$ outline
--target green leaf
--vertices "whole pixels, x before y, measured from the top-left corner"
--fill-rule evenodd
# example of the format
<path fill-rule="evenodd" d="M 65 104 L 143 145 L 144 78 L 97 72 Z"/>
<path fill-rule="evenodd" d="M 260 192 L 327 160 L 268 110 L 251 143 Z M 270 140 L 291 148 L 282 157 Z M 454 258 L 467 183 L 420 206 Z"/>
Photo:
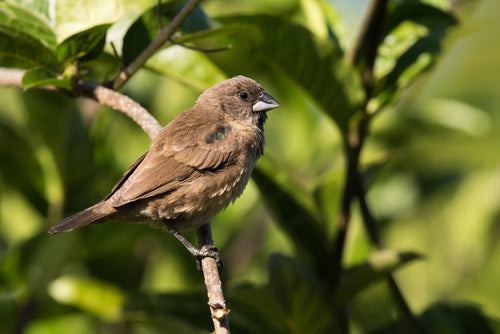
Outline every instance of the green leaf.
<path fill-rule="evenodd" d="M 388 75 L 385 81 L 385 86 L 390 87 L 396 85 L 398 81 L 404 79 L 404 83 L 408 84 L 411 80 L 431 66 L 431 59 L 414 71 L 410 72 L 406 72 L 413 65 L 424 55 L 433 56 L 437 54 L 441 51 L 440 41 L 444 36 L 444 32 L 437 32 L 420 39 L 407 50 L 397 61 L 393 69 Z M 406 76 L 403 78 L 403 73 Z"/>
<path fill-rule="evenodd" d="M 51 7 L 54 3 L 53 1 L 41 0 L 10 0 L 10 1 L 22 6 L 43 17 L 46 21 L 50 21 L 51 19 Z"/>
<path fill-rule="evenodd" d="M 119 72 L 121 68 L 121 64 L 119 60 L 115 56 L 105 52 L 101 52 L 98 57 L 90 60 L 81 60 L 78 64 L 78 70 L 79 78 L 90 80 L 97 82 L 106 82 L 110 80 L 115 77 Z"/>
<path fill-rule="evenodd" d="M 21 267 L 25 272 L 27 281 L 26 284 L 30 290 L 37 296 L 41 297 L 46 295 L 48 284 L 57 277 L 74 249 L 76 234 L 67 234 L 56 237 L 49 235 L 44 231 L 39 235 L 32 239 L 24 245 L 22 250 Z"/>
<path fill-rule="evenodd" d="M 266 173 L 260 163 L 259 167 L 254 169 L 252 176 L 266 204 L 274 216 L 281 229 L 288 235 L 293 242 L 299 254 L 305 255 L 315 266 L 319 270 L 326 269 L 325 264 L 327 260 L 328 248 L 328 244 L 327 233 L 321 229 L 320 224 L 318 220 L 305 205 L 296 198 L 296 194 L 301 192 L 297 190 L 292 192 L 290 188 L 294 186 L 289 182 L 279 182 L 275 168 L 272 173 Z"/>
<path fill-rule="evenodd" d="M 158 6 L 154 6 L 143 13 L 130 27 L 125 35 L 123 41 L 122 56 L 125 66 L 133 61 L 150 43 L 154 39 L 161 28 L 168 25 L 171 19 L 183 8 L 187 1 L 181 1 L 180 3 L 176 2 L 172 2 L 161 5 L 160 12 L 158 16 Z M 188 34 L 211 28 L 211 22 L 202 9 L 198 6 L 182 23 L 178 31 Z M 158 17 L 162 18 L 160 23 Z"/>
<path fill-rule="evenodd" d="M 70 62 L 76 59 L 80 59 L 84 61 L 94 59 L 98 57 L 102 51 L 105 43 L 106 35 L 107 31 L 110 26 L 108 23 L 103 25 L 99 25 L 78 33 L 69 37 L 60 44 L 57 50 L 57 59 L 60 64 Z"/>
<path fill-rule="evenodd" d="M 38 13 L 28 8 L 14 2 L 2 1 L 4 2 L 0 2 L 0 26 L 4 26 L 13 28 L 13 31 L 21 32 L 32 37 L 45 47 L 54 52 L 57 46 L 56 36 L 53 30 L 46 22 L 45 18 Z M 36 50 L 32 50 L 33 54 Z"/>
<path fill-rule="evenodd" d="M 412 45 L 408 46 L 406 50 L 399 54 L 391 57 L 398 57 L 393 59 L 394 65 L 387 75 L 381 79 L 377 89 L 379 91 L 378 96 L 378 108 L 398 100 L 400 96 L 401 89 L 406 87 L 417 77 L 424 72 L 431 68 L 435 61 L 436 57 L 441 51 L 441 43 L 445 36 L 447 29 L 457 24 L 457 20 L 449 14 L 439 9 L 426 4 L 411 1 L 401 3 L 388 12 L 388 22 L 386 26 L 386 34 L 390 33 L 395 34 L 397 29 L 404 22 L 412 22 L 424 27 L 427 31 L 424 35 L 420 35 Z M 402 39 L 399 43 L 406 43 Z M 406 36 L 406 41 L 410 38 Z M 397 49 L 397 45 L 392 47 Z"/>
<path fill-rule="evenodd" d="M 50 283 L 49 288 L 49 294 L 57 301 L 63 304 L 76 306 L 90 313 L 98 316 L 103 319 L 110 320 L 116 320 L 120 318 L 121 310 L 125 297 L 124 293 L 115 286 L 104 282 L 89 278 L 85 278 L 73 276 L 64 276 L 58 278 Z"/>
<path fill-rule="evenodd" d="M 157 332 L 170 332 L 175 333 L 179 332 L 186 333 L 199 333 L 199 329 L 207 330 L 213 326 L 210 317 L 210 311 L 206 301 L 206 294 L 201 293 L 155 294 L 136 293 L 128 297 L 123 307 L 124 318 L 129 317 L 134 320 L 137 314 L 142 314 L 152 326 L 157 327 Z M 190 326 L 186 328 L 182 327 L 184 323 Z"/>
<path fill-rule="evenodd" d="M 128 10 L 136 11 L 144 7 L 145 2 L 149 3 L 154 0 L 140 0 L 134 1 L 112 0 L 103 1 L 93 0 L 66 0 L 64 1 L 55 1 L 54 7 L 55 15 L 54 23 L 57 37 L 59 43 L 64 40 L 80 32 L 85 31 L 97 26 L 110 24 L 117 22 L 127 11 L 127 6 L 129 6 Z"/>
<path fill-rule="evenodd" d="M 58 76 L 55 72 L 43 67 L 36 67 L 26 71 L 22 79 L 22 86 L 27 89 L 32 88 L 46 86 L 54 86 L 63 88 L 68 89 L 72 89 L 72 78 L 65 78 Z"/>
<path fill-rule="evenodd" d="M 45 333 L 49 332 L 53 334 L 58 334 L 67 333 L 69 328 L 71 328 L 71 334 L 83 334 L 94 333 L 97 329 L 95 318 L 82 314 L 74 313 L 70 313 L 60 316 L 53 316 L 54 310 L 51 314 L 46 308 L 44 304 L 44 311 L 50 314 L 49 316 L 39 315 L 35 321 L 31 321 L 25 332 L 30 333 Z"/>
<path fill-rule="evenodd" d="M 230 289 L 227 295 L 231 311 L 230 316 L 230 320 L 231 328 L 234 332 L 251 334 L 255 333 L 270 334 L 286 334 L 290 333 L 287 327 L 287 316 L 282 310 L 279 302 L 275 299 L 268 286 L 256 286 L 249 284 L 243 284 Z M 259 322 L 254 320 L 259 318 Z"/>
<path fill-rule="evenodd" d="M 422 257 L 414 252 L 399 252 L 392 250 L 381 250 L 371 254 L 369 258 L 365 263 L 347 268 L 343 274 L 337 291 L 336 302 L 337 305 L 345 305 L 351 301 L 356 295 L 369 286 L 386 278 L 388 274 L 408 263 Z"/>
<path fill-rule="evenodd" d="M 269 259 L 268 265 L 269 275 L 269 289 L 279 305 L 289 330 L 294 333 L 335 333 L 338 329 L 335 322 L 329 302 L 327 289 L 318 278 L 313 271 L 298 262 L 292 258 L 277 254 L 273 254 Z"/>
<path fill-rule="evenodd" d="M 342 133 L 346 134 L 352 117 L 360 108 L 365 98 L 359 75 L 344 57 L 336 42 L 331 38 L 318 40 L 312 32 L 303 27 L 281 18 L 264 15 L 253 15 L 251 16 L 238 16 L 219 19 L 226 26 L 220 32 L 228 35 L 234 50 L 244 55 L 261 61 L 268 66 L 271 71 L 277 71 L 283 74 L 304 90 L 315 103 L 336 122 Z M 232 52 L 227 52 L 229 57 L 237 57 Z M 221 62 L 219 66 L 225 70 L 225 64 Z"/>
<path fill-rule="evenodd" d="M 155 36 L 151 36 L 143 20 L 143 17 L 139 17 L 131 26 L 125 35 L 123 39 L 122 56 L 122 60 L 125 66 L 129 65 L 151 42 Z"/>
<path fill-rule="evenodd" d="M 420 317 L 421 321 L 423 322 L 429 333 L 433 334 L 444 333 L 473 333 L 492 334 L 500 332 L 500 319 L 495 318 L 491 315 L 486 314 L 484 308 L 476 304 L 464 302 L 439 302 L 429 307 Z"/>
<path fill-rule="evenodd" d="M 159 52 L 155 55 L 146 63 L 146 67 L 156 72 L 167 76 L 173 78 L 177 81 L 182 82 L 201 91 L 205 90 L 219 82 L 227 78 L 226 74 L 218 67 L 203 53 L 185 48 L 181 46 L 175 45 Z"/>
<path fill-rule="evenodd" d="M 52 69 L 57 69 L 57 61 L 54 53 L 37 39 L 27 34 L 12 27 L 0 25 L 0 66 L 14 68 L 27 68 L 39 66 L 45 66 Z"/>
<path fill-rule="evenodd" d="M 426 27 L 430 30 L 444 30 L 452 26 L 457 24 L 457 19 L 449 13 L 446 12 L 440 9 L 418 1 L 402 1 L 397 3 L 397 5 L 389 8 L 387 15 L 387 20 L 384 28 L 387 35 L 389 33 L 404 21 L 411 21 Z"/>
<path fill-rule="evenodd" d="M 266 334 L 311 333 L 338 333 L 337 323 L 333 314 L 334 310 L 331 306 L 329 295 L 324 285 L 311 269 L 293 258 L 274 253 L 269 259 L 268 264 L 269 280 L 267 286 L 240 285 L 230 290 L 228 295 L 229 305 L 231 309 L 230 317 L 231 327 L 236 333 L 262 333 Z"/>

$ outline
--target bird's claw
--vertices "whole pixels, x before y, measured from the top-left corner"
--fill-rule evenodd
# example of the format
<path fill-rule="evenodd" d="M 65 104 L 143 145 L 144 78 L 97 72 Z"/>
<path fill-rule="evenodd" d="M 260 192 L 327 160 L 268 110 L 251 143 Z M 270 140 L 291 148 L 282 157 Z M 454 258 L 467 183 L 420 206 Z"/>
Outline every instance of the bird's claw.
<path fill-rule="evenodd" d="M 220 255 L 216 246 L 212 245 L 205 245 L 200 249 L 198 249 L 195 255 L 197 264 L 197 268 L 199 271 L 203 271 L 202 270 L 201 262 L 204 258 L 209 257 L 213 258 L 216 261 L 219 273 L 221 273 L 223 268 L 223 264 L 222 259 Z"/>

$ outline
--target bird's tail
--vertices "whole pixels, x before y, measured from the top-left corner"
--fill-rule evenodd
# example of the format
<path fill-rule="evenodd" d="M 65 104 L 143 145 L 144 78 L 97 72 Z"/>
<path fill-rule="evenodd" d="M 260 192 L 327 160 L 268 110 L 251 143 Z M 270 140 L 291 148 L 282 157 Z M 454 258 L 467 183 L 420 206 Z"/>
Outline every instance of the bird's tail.
<path fill-rule="evenodd" d="M 109 206 L 103 201 L 98 203 L 63 220 L 51 228 L 49 232 L 50 234 L 54 234 L 71 231 L 85 226 L 94 223 L 103 218 L 109 215 L 116 210 L 106 208 Z"/>

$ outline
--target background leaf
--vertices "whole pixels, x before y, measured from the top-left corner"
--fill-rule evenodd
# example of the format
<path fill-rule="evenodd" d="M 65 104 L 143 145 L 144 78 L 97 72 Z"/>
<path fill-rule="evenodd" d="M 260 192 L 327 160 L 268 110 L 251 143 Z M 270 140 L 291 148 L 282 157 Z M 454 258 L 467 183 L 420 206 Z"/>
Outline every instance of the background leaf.
<path fill-rule="evenodd" d="M 38 67 L 26 71 L 22 79 L 22 86 L 27 89 L 32 88 L 46 86 L 54 86 L 64 88 L 69 90 L 72 89 L 72 82 L 71 78 L 57 78 L 57 74 L 42 67 Z"/>
<path fill-rule="evenodd" d="M 218 19 L 226 26 L 221 32 L 231 35 L 230 42 L 239 53 L 249 53 L 254 57 L 263 62 L 270 70 L 281 73 L 291 80 L 298 86 L 329 116 L 333 119 L 342 132 L 346 133 L 351 117 L 360 109 L 364 96 L 364 92 L 361 87 L 359 76 L 344 58 L 343 53 L 335 42 L 329 39 L 318 39 L 308 30 L 285 19 L 263 15 L 255 15 L 253 16 L 239 16 Z M 223 60 L 216 62 L 222 68 L 226 68 Z"/>
<path fill-rule="evenodd" d="M 40 66 L 44 66 L 51 69 L 57 69 L 57 63 L 55 54 L 50 49 L 43 45 L 39 40 L 12 27 L 0 25 L 0 65 L 4 67 L 17 68 L 27 68 Z"/>
<path fill-rule="evenodd" d="M 332 313 L 332 308 L 328 306 L 328 292 L 326 287 L 319 281 L 313 272 L 306 267 L 297 262 L 295 259 L 276 254 L 270 256 L 268 265 L 269 275 L 269 289 L 279 305 L 287 323 L 289 331 L 300 333 L 330 333 L 337 332 L 339 328 Z"/>
<path fill-rule="evenodd" d="M 267 174 L 260 168 L 256 168 L 252 175 L 253 180 L 255 181 L 266 203 L 270 209 L 276 216 L 276 220 L 281 227 L 293 241 L 298 253 L 306 256 L 309 261 L 313 262 L 318 270 L 325 269 L 325 261 L 328 255 L 328 246 L 327 234 L 321 230 L 319 221 L 302 203 L 298 202 L 288 190 Z M 288 187 L 292 186 L 288 183 Z"/>
<path fill-rule="evenodd" d="M 0 26 L 4 26 L 12 28 L 12 31 L 18 31 L 30 36 L 36 40 L 46 48 L 47 48 L 53 52 L 55 52 L 57 45 L 56 35 L 43 16 L 43 8 L 41 12 L 31 10 L 24 6 L 12 1 L 2 1 L 0 4 Z"/>
<path fill-rule="evenodd" d="M 387 40 L 398 40 L 392 33 L 400 27 L 406 22 L 411 22 L 420 26 L 425 27 L 425 31 L 416 36 L 416 40 L 401 54 L 396 55 L 393 66 L 389 73 L 380 81 L 379 93 L 379 104 L 380 106 L 392 103 L 400 97 L 401 89 L 408 86 L 417 76 L 426 71 L 435 63 L 437 55 L 442 51 L 442 42 L 446 35 L 447 30 L 457 24 L 457 20 L 452 15 L 432 6 L 414 1 L 400 2 L 387 12 L 388 18 L 385 27 Z M 392 49 L 399 49 L 398 45 L 391 45 Z M 406 44 L 406 41 L 402 40 L 400 44 Z M 406 36 L 406 40 L 411 39 Z"/>
<path fill-rule="evenodd" d="M 385 26 L 386 35 L 392 30 L 405 21 L 411 21 L 420 25 L 424 26 L 431 31 L 445 30 L 452 26 L 456 25 L 458 23 L 456 18 L 450 13 L 428 4 L 417 1 L 409 0 L 411 1 L 401 1 L 396 3 L 395 5 L 389 6 Z"/>
<path fill-rule="evenodd" d="M 107 29 L 111 26 L 108 24 L 103 25 L 98 25 L 69 37 L 58 46 L 57 53 L 57 58 L 59 63 L 71 62 L 72 61 L 78 59 L 85 61 L 91 60 L 98 57 L 101 52 L 102 52 L 106 38 Z"/>
<path fill-rule="evenodd" d="M 481 306 L 470 303 L 462 302 L 449 302 L 447 303 L 437 303 L 428 308 L 420 317 L 423 322 L 427 325 L 431 333 L 442 333 L 443 331 L 457 333 L 469 333 L 473 332 L 482 333 L 497 333 L 500 329 L 500 319 L 494 318 L 487 314 Z"/>
<path fill-rule="evenodd" d="M 365 263 L 347 268 L 345 272 L 342 276 L 338 291 L 336 298 L 338 305 L 346 305 L 357 294 L 370 285 L 385 279 L 389 274 L 403 265 L 420 258 L 420 255 L 411 252 L 401 253 L 390 250 L 383 250 L 379 251 L 373 252 Z"/>

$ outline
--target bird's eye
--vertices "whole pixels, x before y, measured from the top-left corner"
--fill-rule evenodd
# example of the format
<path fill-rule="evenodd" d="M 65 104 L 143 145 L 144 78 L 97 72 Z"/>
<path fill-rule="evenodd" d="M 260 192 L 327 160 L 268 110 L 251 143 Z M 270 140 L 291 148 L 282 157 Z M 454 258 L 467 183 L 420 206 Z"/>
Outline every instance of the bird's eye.
<path fill-rule="evenodd" d="M 240 91 L 238 94 L 239 98 L 244 101 L 248 100 L 249 98 L 249 94 L 248 92 L 244 90 L 245 91 Z"/>

